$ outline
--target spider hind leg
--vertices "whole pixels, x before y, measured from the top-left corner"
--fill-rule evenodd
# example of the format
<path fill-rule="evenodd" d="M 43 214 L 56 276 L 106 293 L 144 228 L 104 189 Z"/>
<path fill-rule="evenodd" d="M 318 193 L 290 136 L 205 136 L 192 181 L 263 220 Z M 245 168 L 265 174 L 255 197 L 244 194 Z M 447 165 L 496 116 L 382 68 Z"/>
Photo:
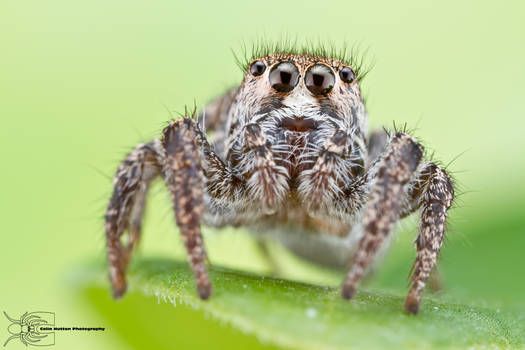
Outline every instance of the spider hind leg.
<path fill-rule="evenodd" d="M 352 298 L 359 283 L 374 260 L 381 245 L 390 234 L 401 213 L 403 200 L 405 195 L 406 186 L 412 178 L 419 164 L 423 154 L 423 149 L 415 139 L 403 133 L 396 133 L 391 139 L 384 154 L 377 164 L 377 171 L 375 177 L 372 181 L 372 186 L 367 205 L 363 210 L 362 228 L 364 232 L 354 257 L 352 266 L 342 286 L 342 296 L 346 299 Z"/>
<path fill-rule="evenodd" d="M 418 312 L 422 294 L 427 281 L 431 275 L 432 271 L 435 266 L 443 241 L 446 225 L 447 211 L 452 204 L 454 196 L 454 191 L 452 181 L 449 175 L 440 167 L 434 163 L 430 162 L 425 164 L 419 176 L 419 183 L 422 189 L 414 192 L 415 200 L 421 209 L 419 233 L 416 240 L 417 256 L 413 266 L 412 285 L 405 301 L 405 309 L 409 312 L 416 314 Z"/>
<path fill-rule="evenodd" d="M 114 190 L 107 209 L 105 226 L 110 276 L 114 298 L 120 298 L 126 292 L 125 272 L 130 260 L 133 248 L 139 241 L 146 195 L 149 183 L 161 172 L 160 144 L 158 140 L 145 144 L 139 144 L 134 150 L 130 152 L 120 165 L 114 178 Z M 121 237 L 126 230 L 129 231 L 129 238 L 126 245 L 122 244 Z"/>

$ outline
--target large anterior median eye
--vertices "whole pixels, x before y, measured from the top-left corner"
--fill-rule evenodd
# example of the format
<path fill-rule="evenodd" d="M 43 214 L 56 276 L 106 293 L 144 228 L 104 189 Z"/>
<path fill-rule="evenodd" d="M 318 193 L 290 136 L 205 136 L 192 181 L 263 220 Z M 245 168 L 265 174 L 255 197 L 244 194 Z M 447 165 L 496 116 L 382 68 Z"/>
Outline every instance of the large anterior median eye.
<path fill-rule="evenodd" d="M 318 95 L 322 95 L 326 94 L 333 88 L 335 81 L 335 76 L 331 69 L 324 65 L 318 64 L 309 68 L 306 73 L 305 78 L 305 85 L 313 94 Z"/>
<path fill-rule="evenodd" d="M 280 92 L 289 92 L 297 85 L 299 77 L 299 72 L 295 65 L 290 62 L 283 62 L 273 67 L 270 73 L 269 77 L 269 81 L 272 87 L 276 90 Z"/>

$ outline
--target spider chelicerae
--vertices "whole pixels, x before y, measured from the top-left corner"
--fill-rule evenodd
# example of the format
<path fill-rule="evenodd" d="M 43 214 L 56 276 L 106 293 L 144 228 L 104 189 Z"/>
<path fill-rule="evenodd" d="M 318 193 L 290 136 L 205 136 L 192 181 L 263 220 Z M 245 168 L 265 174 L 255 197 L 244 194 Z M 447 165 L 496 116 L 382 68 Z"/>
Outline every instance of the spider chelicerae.
<path fill-rule="evenodd" d="M 418 313 L 423 290 L 437 259 L 444 237 L 447 212 L 455 195 L 451 179 L 440 166 L 425 159 L 420 143 L 404 131 L 368 131 L 368 118 L 359 84 L 364 74 L 355 58 L 320 50 L 305 49 L 292 51 L 280 50 L 260 52 L 245 63 L 242 83 L 208 105 L 196 119 L 195 113 L 173 121 L 163 130 L 161 138 L 137 146 L 121 163 L 114 179 L 114 190 L 108 206 L 105 225 L 111 282 L 114 296 L 121 297 L 126 291 L 125 273 L 133 249 L 140 237 L 142 217 L 149 183 L 159 175 L 164 179 L 173 199 L 175 218 L 186 248 L 200 298 L 207 299 L 212 295 L 212 285 L 207 272 L 205 251 L 200 226 L 204 224 L 217 227 L 246 226 L 259 238 L 274 237 L 299 256 L 324 265 L 349 268 L 341 290 L 342 297 L 349 300 L 391 235 L 397 221 L 415 211 L 420 210 L 420 227 L 416 241 L 417 255 L 412 271 L 411 286 L 403 307 L 410 313 Z M 120 238 L 126 230 L 130 235 L 124 244 Z M 209 139 L 205 130 L 213 131 Z"/>

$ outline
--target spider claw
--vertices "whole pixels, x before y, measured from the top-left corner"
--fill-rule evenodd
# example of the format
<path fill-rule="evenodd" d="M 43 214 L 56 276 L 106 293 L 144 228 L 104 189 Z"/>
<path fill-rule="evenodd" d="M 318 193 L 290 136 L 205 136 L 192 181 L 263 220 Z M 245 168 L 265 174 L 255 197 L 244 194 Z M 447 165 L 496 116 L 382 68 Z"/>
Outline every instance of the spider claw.
<path fill-rule="evenodd" d="M 419 310 L 419 301 L 413 297 L 409 296 L 408 296 L 404 304 L 404 307 L 407 312 L 414 315 L 417 315 Z"/>
<path fill-rule="evenodd" d="M 212 294 L 212 288 L 211 284 L 206 284 L 208 285 L 204 285 L 198 286 L 197 290 L 199 295 L 200 299 L 205 300 L 207 300 Z"/>
<path fill-rule="evenodd" d="M 341 294 L 342 298 L 348 300 L 352 299 L 355 294 L 356 290 L 354 287 L 348 285 L 344 285 L 342 289 Z"/>
<path fill-rule="evenodd" d="M 127 288 L 127 287 L 126 283 L 122 284 L 124 285 L 118 286 L 113 285 L 112 292 L 113 298 L 117 300 L 121 299 L 126 292 Z"/>

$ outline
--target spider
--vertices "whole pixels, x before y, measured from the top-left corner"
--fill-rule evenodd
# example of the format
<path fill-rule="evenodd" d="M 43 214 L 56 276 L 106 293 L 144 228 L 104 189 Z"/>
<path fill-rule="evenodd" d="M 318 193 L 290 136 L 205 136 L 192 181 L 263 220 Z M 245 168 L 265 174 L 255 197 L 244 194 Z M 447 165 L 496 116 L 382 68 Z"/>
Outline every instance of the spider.
<path fill-rule="evenodd" d="M 133 248 L 140 239 L 142 216 L 149 184 L 155 177 L 162 176 L 171 194 L 176 221 L 184 242 L 200 299 L 208 299 L 213 291 L 207 271 L 207 261 L 200 225 L 247 227 L 259 237 L 274 237 L 298 255 L 324 265 L 350 267 L 341 288 L 342 298 L 351 299 L 361 281 L 385 246 L 398 220 L 416 211 L 420 210 L 420 227 L 416 241 L 417 255 L 411 271 L 411 286 L 403 306 L 408 313 L 418 314 L 423 290 L 438 257 L 445 232 L 447 212 L 452 203 L 454 191 L 450 176 L 436 163 L 426 160 L 422 145 L 405 131 L 375 131 L 368 134 L 368 118 L 360 88 L 363 74 L 356 59 L 329 54 L 324 50 L 305 49 L 298 51 L 268 51 L 250 58 L 245 65 L 243 82 L 208 105 L 197 119 L 195 111 L 171 122 L 164 128 L 161 138 L 136 146 L 121 163 L 114 178 L 114 190 L 108 205 L 105 225 L 110 276 L 114 298 L 120 298 L 126 291 L 125 273 Z M 128 242 L 121 242 L 124 231 L 129 231 Z M 209 138 L 205 130 L 214 131 Z"/>

